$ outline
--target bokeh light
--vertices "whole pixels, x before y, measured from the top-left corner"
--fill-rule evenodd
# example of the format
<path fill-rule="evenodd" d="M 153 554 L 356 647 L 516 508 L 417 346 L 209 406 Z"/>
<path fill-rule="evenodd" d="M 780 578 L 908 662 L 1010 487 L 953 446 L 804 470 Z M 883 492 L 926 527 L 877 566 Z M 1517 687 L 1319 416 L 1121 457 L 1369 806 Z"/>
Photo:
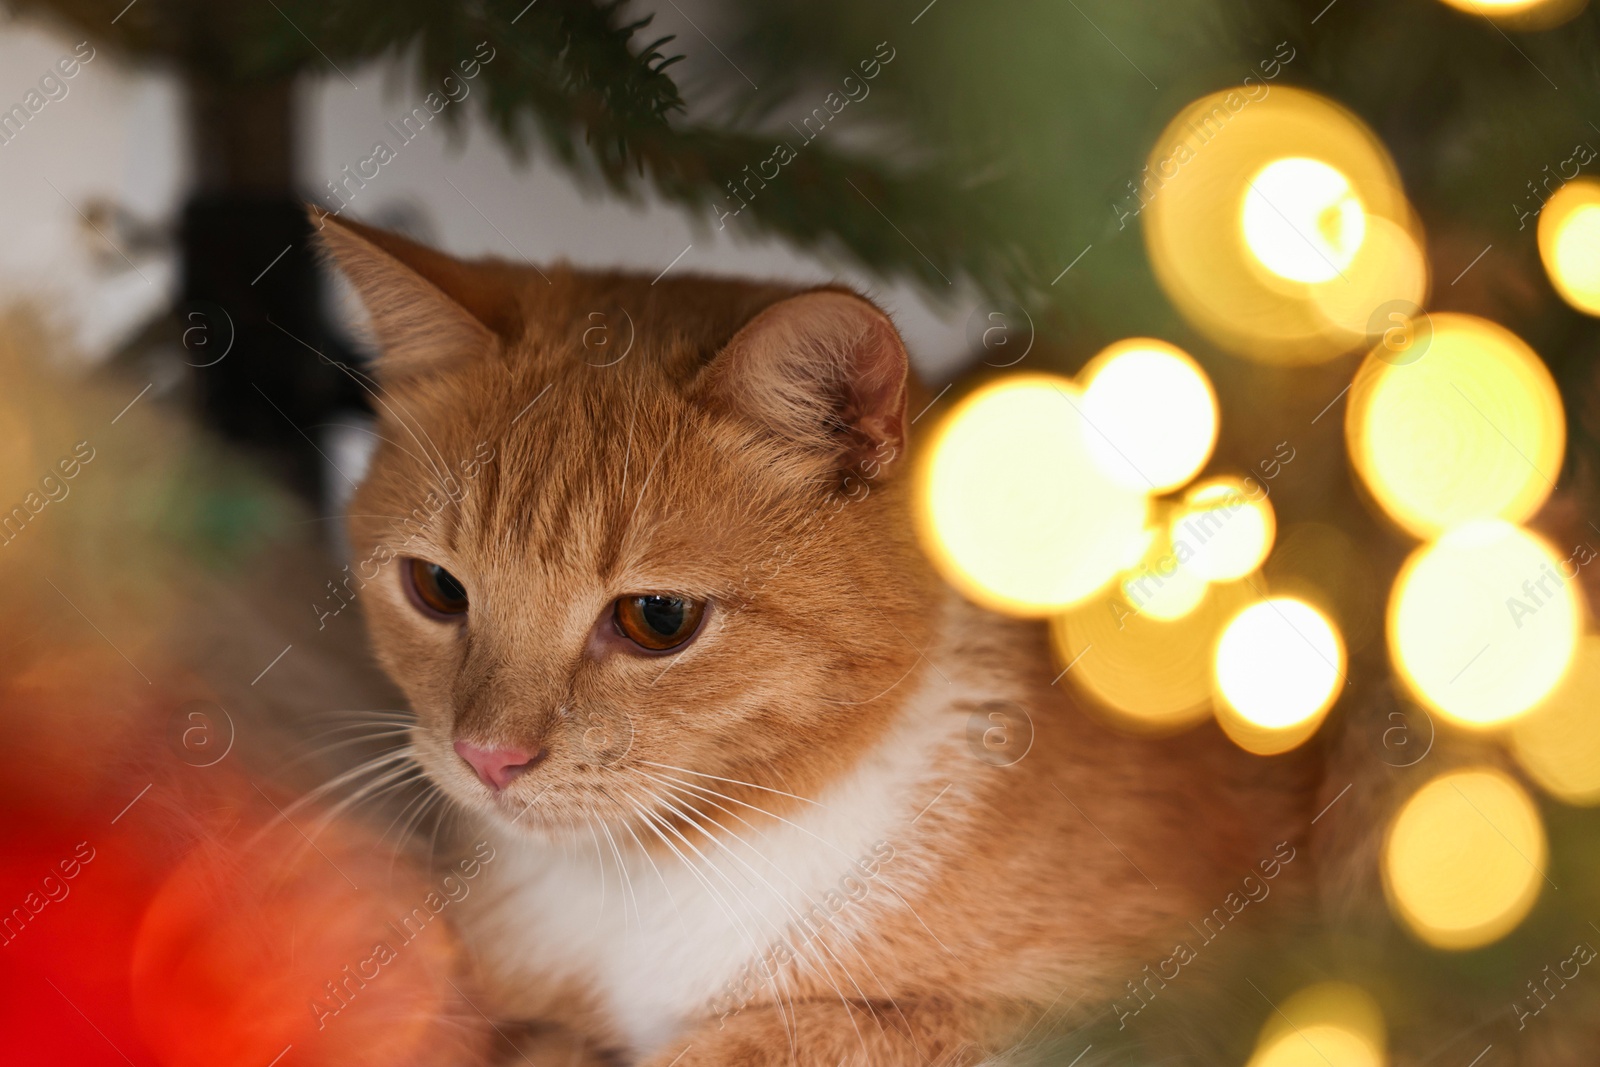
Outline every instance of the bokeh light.
<path fill-rule="evenodd" d="M 432 922 L 443 895 L 417 872 L 397 870 L 391 878 L 388 861 L 367 842 L 336 829 L 320 833 L 314 844 L 283 824 L 268 823 L 256 836 L 256 852 L 204 841 L 174 868 L 145 911 L 128 974 L 138 1026 L 162 1064 L 183 1067 L 269 1062 L 289 1044 L 318 1046 L 325 1061 L 452 1065 L 469 1062 L 474 1028 L 450 1016 L 462 1006 L 450 984 L 460 965 L 456 934 L 446 921 Z M 449 887 L 467 885 L 455 876 Z"/>
<path fill-rule="evenodd" d="M 1446 5 L 1471 15 L 1483 17 L 1510 29 L 1528 31 L 1549 29 L 1570 20 L 1582 11 L 1588 0 L 1442 0 Z"/>
<path fill-rule="evenodd" d="M 1235 89 L 1209 94 L 1183 109 L 1156 140 L 1139 194 L 1147 249 L 1160 285 L 1184 315 L 1218 344 L 1262 362 L 1299 364 L 1320 362 L 1371 342 L 1389 323 L 1378 311 L 1398 300 L 1415 307 L 1426 300 L 1428 277 L 1420 229 L 1387 151 L 1369 129 L 1348 110 L 1312 92 L 1277 86 L 1268 94 L 1251 97 Z"/>
<path fill-rule="evenodd" d="M 1259 485 L 1252 486 L 1241 479 L 1225 476 L 1201 482 L 1186 493 L 1182 505 L 1173 513 L 1168 536 L 1185 568 L 1207 581 L 1229 581 L 1241 578 L 1258 568 L 1271 550 L 1276 528 L 1275 513 Z"/>
<path fill-rule="evenodd" d="M 956 406 L 934 434 L 919 473 L 916 514 L 919 533 L 926 550 L 946 580 L 975 602 L 1017 616 L 1044 616 L 1086 599 L 1135 562 L 1149 540 L 1145 531 L 1149 507 L 1146 494 L 1110 478 L 1096 460 L 1087 438 L 1096 432 L 1083 419 L 1083 392 L 1070 380 L 1048 375 L 1015 375 L 979 389 Z"/>
<path fill-rule="evenodd" d="M 1378 576 L 1370 548 L 1337 526 L 1320 522 L 1299 522 L 1279 530 L 1262 573 L 1274 593 L 1304 598 L 1326 612 L 1336 625 L 1350 655 L 1356 653 L 1383 636 L 1384 607 L 1393 575 Z"/>
<path fill-rule="evenodd" d="M 1565 447 L 1565 422 L 1561 400 L 1549 371 L 1533 350 L 1512 333 L 1484 319 L 1458 314 L 1432 315 L 1431 341 L 1415 359 L 1393 361 L 1389 349 L 1380 346 L 1367 356 L 1351 387 L 1346 422 L 1347 443 L 1353 463 L 1378 505 L 1408 532 L 1425 539 L 1468 520 L 1493 517 L 1520 523 L 1536 512 L 1551 492 Z"/>
<path fill-rule="evenodd" d="M 1388 618 L 1389 649 L 1401 676 L 1420 700 L 1459 723 L 1475 726 L 1497 725 L 1526 711 L 1552 691 L 1573 658 L 1581 625 L 1581 606 L 1570 581 L 1562 577 L 1563 560 L 1538 536 L 1499 520 L 1484 520 L 1451 530 L 1434 543 L 1418 548 L 1403 566 L 1391 596 Z"/>
<path fill-rule="evenodd" d="M 1121 595 L 1133 608 L 1158 619 L 1170 621 L 1182 617 L 1194 609 L 1205 594 L 1208 582 L 1198 571 L 1183 561 L 1189 558 L 1184 548 L 1176 548 L 1166 529 L 1150 533 L 1150 545 L 1137 566 L 1128 571 L 1120 585 Z"/>
<path fill-rule="evenodd" d="M 1339 276 L 1352 262 L 1366 234 L 1366 213 L 1348 178 L 1325 162 L 1296 156 L 1270 162 L 1248 181 L 1240 215 L 1245 245 L 1264 267 L 1281 277 L 1300 282 L 1325 282 Z"/>
<path fill-rule="evenodd" d="M 1591 315 L 1600 315 L 1600 181 L 1585 178 L 1568 182 L 1551 196 L 1540 212 L 1537 237 L 1541 258 L 1551 282 L 1563 298 L 1574 307 Z"/>
<path fill-rule="evenodd" d="M 1125 584 L 1053 620 L 1052 633 L 1059 669 L 1066 669 L 1065 680 L 1121 727 L 1143 733 L 1175 732 L 1210 718 L 1214 687 L 1213 666 L 1216 644 L 1226 624 L 1258 596 L 1246 581 L 1206 586 L 1194 609 L 1170 621 L 1139 609 L 1140 591 Z M 1153 578 L 1143 587 L 1146 595 L 1154 589 Z"/>
<path fill-rule="evenodd" d="M 1559 799 L 1571 804 L 1588 805 L 1600 804 L 1600 636 L 1590 635 L 1583 637 L 1568 673 L 1554 691 L 1527 715 L 1516 720 L 1511 729 L 1512 750 L 1519 763 L 1540 786 Z"/>
<path fill-rule="evenodd" d="M 1340 982 L 1325 982 L 1303 990 L 1277 1004 L 1265 1023 L 1248 1067 L 1382 1067 L 1386 1062 L 1386 1029 L 1381 1011 L 1373 998 L 1358 986 Z"/>
<path fill-rule="evenodd" d="M 1342 269 L 1337 279 L 1307 288 L 1306 294 L 1317 315 L 1327 324 L 1331 338 L 1350 338 L 1358 345 L 1388 338 L 1397 317 L 1414 320 L 1420 313 L 1421 294 L 1427 293 L 1429 276 L 1425 252 L 1417 235 L 1421 226 L 1413 219 L 1396 221 L 1370 214 L 1364 216 L 1364 235 L 1349 264 Z"/>
<path fill-rule="evenodd" d="M 1152 493 L 1164 492 L 1187 483 L 1208 461 L 1218 436 L 1218 405 L 1210 381 L 1199 365 L 1182 350 L 1158 340 L 1138 338 L 1119 342 L 1100 353 L 1084 369 L 1078 379 L 1084 384 L 1083 415 L 1091 428 L 1087 438 L 1093 455 L 1111 479 L 1129 488 Z"/>
<path fill-rule="evenodd" d="M 1473 949 L 1499 939 L 1521 922 L 1535 902 L 1544 878 L 1547 853 L 1546 837 L 1538 811 L 1523 789 L 1504 773 L 1489 767 L 1446 772 L 1427 783 L 1406 802 L 1390 827 L 1383 853 L 1384 885 L 1394 910 L 1412 931 L 1427 944 L 1446 949 Z"/>
<path fill-rule="evenodd" d="M 1302 599 L 1272 596 L 1246 607 L 1228 623 L 1216 647 L 1215 662 L 1219 722 L 1235 741 L 1252 752 L 1267 754 L 1290 749 L 1311 735 L 1338 694 L 1344 680 L 1345 648 L 1336 628 L 1320 611 Z"/>

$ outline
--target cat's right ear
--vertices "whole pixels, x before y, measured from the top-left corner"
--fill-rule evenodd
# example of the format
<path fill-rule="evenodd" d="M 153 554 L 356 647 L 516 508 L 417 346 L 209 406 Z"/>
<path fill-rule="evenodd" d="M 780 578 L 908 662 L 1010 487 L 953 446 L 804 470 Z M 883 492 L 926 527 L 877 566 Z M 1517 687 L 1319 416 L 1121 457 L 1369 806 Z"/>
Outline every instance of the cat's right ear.
<path fill-rule="evenodd" d="M 460 261 L 392 233 L 322 213 L 311 208 L 312 222 L 326 257 L 350 283 L 367 310 L 379 350 L 377 368 L 380 376 L 392 381 L 424 373 L 488 351 L 519 327 L 519 312 L 512 293 L 487 270 Z"/>
<path fill-rule="evenodd" d="M 703 393 L 714 403 L 737 412 L 802 450 L 827 455 L 841 470 L 865 463 L 888 465 L 905 448 L 908 357 L 890 318 L 862 296 L 841 289 L 825 288 L 783 299 L 759 313 L 712 359 L 703 376 Z"/>

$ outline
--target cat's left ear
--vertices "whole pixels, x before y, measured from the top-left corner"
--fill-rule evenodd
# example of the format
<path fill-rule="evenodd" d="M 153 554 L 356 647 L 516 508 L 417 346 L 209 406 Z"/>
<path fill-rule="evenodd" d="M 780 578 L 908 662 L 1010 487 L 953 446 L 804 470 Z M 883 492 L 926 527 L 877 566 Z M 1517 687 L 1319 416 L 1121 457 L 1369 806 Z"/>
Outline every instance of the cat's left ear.
<path fill-rule="evenodd" d="M 494 265 L 466 263 L 390 232 L 311 210 L 324 253 L 349 281 L 368 311 L 379 352 L 377 367 L 381 378 L 394 381 L 421 374 L 490 350 L 498 339 L 513 336 L 521 324 L 514 290 Z"/>
<path fill-rule="evenodd" d="M 906 427 L 908 357 L 902 341 L 887 315 L 861 296 L 827 288 L 791 297 L 762 310 L 734 336 L 706 368 L 703 386 L 708 399 L 753 420 L 796 446 L 830 455 L 842 470 L 870 460 L 883 466 L 903 452 Z"/>

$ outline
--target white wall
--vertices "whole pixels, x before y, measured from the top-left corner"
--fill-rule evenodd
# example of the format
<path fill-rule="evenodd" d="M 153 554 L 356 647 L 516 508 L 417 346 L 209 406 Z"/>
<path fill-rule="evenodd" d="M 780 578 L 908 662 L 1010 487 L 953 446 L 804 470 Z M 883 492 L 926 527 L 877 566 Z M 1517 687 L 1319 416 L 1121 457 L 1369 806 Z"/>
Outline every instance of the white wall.
<path fill-rule="evenodd" d="M 872 292 L 894 315 L 924 376 L 943 381 L 965 355 L 964 324 L 973 304 L 968 296 L 936 309 L 909 288 L 877 285 L 858 273 L 755 236 L 739 218 L 719 233 L 709 215 L 693 220 L 653 199 L 630 205 L 582 190 L 537 153 L 530 167 L 518 167 L 480 118 L 470 94 L 461 104 L 470 116 L 455 139 L 436 122 L 403 148 L 386 127 L 422 101 L 402 61 L 387 60 L 307 79 L 302 91 L 301 175 L 308 195 L 319 194 L 342 167 L 370 156 L 375 140 L 386 140 L 399 151 L 350 205 L 352 215 L 374 221 L 408 217 L 447 251 L 659 271 L 683 253 L 674 269 L 816 281 L 843 279 Z M 101 357 L 168 301 L 175 278 L 170 245 L 142 249 L 136 233 L 98 219 L 104 238 L 77 215 L 97 199 L 124 208 L 127 217 L 171 235 L 187 172 L 178 94 L 170 77 L 122 69 L 104 49 L 69 84 L 68 96 L 45 106 L 12 143 L 0 145 L 0 301 L 29 297 L 75 337 L 88 357 Z M 15 21 L 0 23 L 0 107 L 10 108 L 76 43 Z M 686 5 L 664 4 L 653 31 L 680 33 L 672 47 L 688 57 L 673 69 L 690 97 L 724 59 L 681 11 Z M 703 12 L 693 21 L 715 38 L 718 30 Z"/>
<path fill-rule="evenodd" d="M 103 357 L 142 323 L 169 303 L 176 278 L 170 248 L 144 248 L 109 220 L 94 219 L 106 236 L 100 236 L 83 220 L 97 202 L 119 205 L 136 219 L 164 223 L 174 219 L 185 169 L 178 96 L 170 79 L 120 68 L 103 48 L 70 80 L 65 97 L 46 103 L 10 141 L 0 144 L 0 304 L 26 300 L 44 314 L 91 358 Z M 63 56 L 72 56 L 76 42 L 16 21 L 0 21 L 0 111 L 21 103 Z"/>

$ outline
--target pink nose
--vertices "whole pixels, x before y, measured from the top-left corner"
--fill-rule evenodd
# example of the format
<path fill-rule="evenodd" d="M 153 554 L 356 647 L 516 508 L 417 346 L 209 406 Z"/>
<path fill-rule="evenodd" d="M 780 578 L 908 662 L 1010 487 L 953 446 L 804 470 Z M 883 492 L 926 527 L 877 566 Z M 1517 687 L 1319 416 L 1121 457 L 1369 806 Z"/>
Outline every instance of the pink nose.
<path fill-rule="evenodd" d="M 502 790 L 517 777 L 531 768 L 546 755 L 543 749 L 531 754 L 520 748 L 485 748 L 462 741 L 456 741 L 453 748 L 473 769 L 479 778 L 495 792 Z"/>

